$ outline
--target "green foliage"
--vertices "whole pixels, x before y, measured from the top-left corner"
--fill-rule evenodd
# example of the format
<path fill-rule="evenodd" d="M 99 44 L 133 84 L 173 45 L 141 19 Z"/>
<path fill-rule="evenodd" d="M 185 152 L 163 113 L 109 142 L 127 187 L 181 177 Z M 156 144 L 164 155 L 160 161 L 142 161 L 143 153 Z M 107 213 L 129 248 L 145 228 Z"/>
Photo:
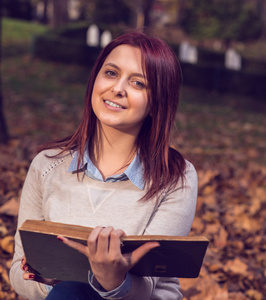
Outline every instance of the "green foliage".
<path fill-rule="evenodd" d="M 47 27 L 39 24 L 33 23 L 28 23 L 30 22 L 15 19 L 3 18 L 2 21 L 2 53 L 3 57 L 13 56 L 28 52 L 29 51 L 33 36 L 47 31 Z"/>
<path fill-rule="evenodd" d="M 219 38 L 227 40 L 231 39 L 244 41 L 245 40 L 257 38 L 260 34 L 261 26 L 258 15 L 254 8 L 248 5 L 242 0 L 187 0 L 185 5 L 182 25 L 186 32 L 197 38 Z"/>
<path fill-rule="evenodd" d="M 3 18 L 2 21 L 2 40 L 3 46 L 14 43 L 20 43 L 26 44 L 30 43 L 31 40 L 33 35 L 43 33 L 47 30 L 46 26 L 35 23 L 30 23 L 25 21 L 12 19 L 8 18 Z"/>

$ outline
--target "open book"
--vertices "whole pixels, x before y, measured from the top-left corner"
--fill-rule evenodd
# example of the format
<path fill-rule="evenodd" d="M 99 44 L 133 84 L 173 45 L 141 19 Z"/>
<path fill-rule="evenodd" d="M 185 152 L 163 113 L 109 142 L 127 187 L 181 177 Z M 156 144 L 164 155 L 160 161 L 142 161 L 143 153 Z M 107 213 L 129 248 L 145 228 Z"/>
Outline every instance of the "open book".
<path fill-rule="evenodd" d="M 57 239 L 57 235 L 62 235 L 85 245 L 92 228 L 87 227 L 35 220 L 28 220 L 24 222 L 19 230 L 27 262 L 36 272 L 36 274 L 44 278 L 50 278 L 64 281 L 68 280 L 75 281 L 88 282 L 88 272 L 90 268 L 89 262 L 86 256 L 75 250 L 69 247 Z M 121 249 L 122 253 L 127 253 L 131 252 L 142 244 L 149 241 L 159 241 L 160 247 L 153 249 L 140 260 L 129 272 L 135 275 L 142 276 L 169 277 L 192 278 L 198 277 L 209 241 L 206 237 L 202 236 L 186 237 L 139 235 L 141 236 L 126 236 L 122 238 Z"/>

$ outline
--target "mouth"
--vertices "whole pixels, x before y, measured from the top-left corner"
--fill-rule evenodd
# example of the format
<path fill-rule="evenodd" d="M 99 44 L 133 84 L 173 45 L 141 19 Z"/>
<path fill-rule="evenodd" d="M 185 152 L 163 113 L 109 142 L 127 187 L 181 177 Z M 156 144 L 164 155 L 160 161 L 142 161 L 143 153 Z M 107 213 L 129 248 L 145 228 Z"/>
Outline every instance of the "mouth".
<path fill-rule="evenodd" d="M 106 104 L 115 108 L 125 109 L 126 108 L 113 102 L 109 100 L 104 100 L 104 101 Z"/>

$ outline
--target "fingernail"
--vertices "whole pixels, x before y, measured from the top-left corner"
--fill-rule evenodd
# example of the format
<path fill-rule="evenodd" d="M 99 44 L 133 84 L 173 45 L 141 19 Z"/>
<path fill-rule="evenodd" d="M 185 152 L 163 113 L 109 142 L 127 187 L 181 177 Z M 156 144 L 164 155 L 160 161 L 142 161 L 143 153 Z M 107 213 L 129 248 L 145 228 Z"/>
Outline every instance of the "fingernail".
<path fill-rule="evenodd" d="M 25 265 L 22 267 L 24 271 L 26 270 L 27 266 Z"/>
<path fill-rule="evenodd" d="M 30 274 L 29 277 L 30 279 L 34 279 L 35 277 L 35 275 L 34 274 Z"/>
<path fill-rule="evenodd" d="M 57 239 L 61 241 L 62 243 L 63 241 L 62 237 L 58 236 L 57 235 Z"/>

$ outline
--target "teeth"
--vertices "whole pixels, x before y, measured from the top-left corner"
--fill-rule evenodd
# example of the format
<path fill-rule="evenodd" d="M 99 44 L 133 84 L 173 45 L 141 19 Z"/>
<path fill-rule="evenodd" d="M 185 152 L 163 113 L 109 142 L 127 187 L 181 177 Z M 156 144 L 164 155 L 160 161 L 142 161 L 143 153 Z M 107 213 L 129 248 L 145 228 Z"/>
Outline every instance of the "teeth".
<path fill-rule="evenodd" d="M 114 103 L 108 100 L 105 100 L 105 103 L 113 107 L 118 108 L 124 108 L 122 106 Z"/>

